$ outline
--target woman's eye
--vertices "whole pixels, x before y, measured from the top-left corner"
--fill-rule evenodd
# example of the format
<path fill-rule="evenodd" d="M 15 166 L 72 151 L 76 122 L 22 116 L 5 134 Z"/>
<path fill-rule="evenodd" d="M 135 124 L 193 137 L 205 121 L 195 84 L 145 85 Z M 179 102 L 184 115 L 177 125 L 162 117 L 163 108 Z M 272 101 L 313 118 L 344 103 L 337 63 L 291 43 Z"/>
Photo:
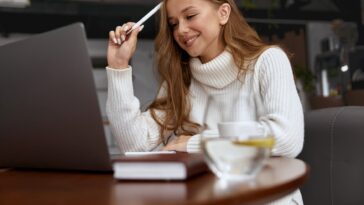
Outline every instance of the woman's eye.
<path fill-rule="evenodd" d="M 178 23 L 169 23 L 170 28 L 174 29 L 175 27 L 176 29 L 177 24 Z"/>
<path fill-rule="evenodd" d="M 189 15 L 185 18 L 189 20 L 190 19 L 191 19 L 197 15 L 197 14 L 193 15 Z"/>

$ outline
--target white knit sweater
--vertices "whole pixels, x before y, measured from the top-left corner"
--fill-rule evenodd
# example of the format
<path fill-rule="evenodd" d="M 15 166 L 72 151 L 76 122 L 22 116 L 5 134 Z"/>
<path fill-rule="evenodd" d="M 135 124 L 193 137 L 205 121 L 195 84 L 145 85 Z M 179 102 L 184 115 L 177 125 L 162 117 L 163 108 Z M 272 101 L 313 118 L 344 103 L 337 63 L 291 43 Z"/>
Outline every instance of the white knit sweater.
<path fill-rule="evenodd" d="M 263 52 L 256 62 L 252 64 L 251 69 L 243 79 L 237 79 L 238 72 L 231 54 L 225 51 L 213 60 L 203 65 L 198 58 L 193 58 L 190 62 L 191 70 L 193 75 L 189 97 L 192 107 L 190 118 L 195 122 L 202 124 L 204 108 L 209 94 L 216 93 L 225 93 L 222 97 L 228 100 L 234 98 L 237 105 L 237 118 L 243 121 L 248 120 L 259 121 L 269 133 L 275 136 L 277 142 L 272 154 L 281 156 L 296 157 L 300 152 L 303 145 L 303 113 L 301 104 L 297 93 L 289 60 L 283 51 L 277 48 L 271 48 Z M 110 121 L 113 134 L 122 152 L 129 151 L 147 151 L 152 150 L 161 145 L 159 128 L 148 111 L 141 113 L 139 101 L 134 95 L 132 81 L 132 67 L 123 70 L 107 68 L 108 80 L 108 89 L 107 112 Z M 189 140 L 187 150 L 191 152 L 199 151 L 199 135 L 195 135 Z M 232 96 L 238 89 L 240 98 L 236 99 Z M 216 127 L 213 121 L 208 126 L 212 129 Z M 159 94 L 163 95 L 164 89 Z M 164 113 L 159 113 L 161 117 Z"/>
<path fill-rule="evenodd" d="M 280 48 L 269 48 L 260 55 L 256 61 L 250 64 L 250 69 L 244 78 L 237 79 L 238 70 L 230 53 L 225 51 L 209 62 L 204 64 L 197 58 L 191 59 L 190 64 L 193 78 L 191 83 L 189 97 L 192 106 L 190 116 L 190 120 L 203 125 L 203 116 L 208 96 L 214 93 L 222 93 L 227 105 L 234 99 L 236 105 L 235 118 L 244 121 L 257 121 L 265 127 L 266 131 L 276 137 L 276 144 L 272 154 L 282 156 L 295 157 L 300 153 L 303 146 L 303 113 L 302 106 L 297 93 L 290 63 L 285 53 Z M 139 101 L 134 95 L 132 81 L 132 68 L 121 69 L 107 68 L 108 80 L 108 89 L 107 112 L 111 125 L 112 132 L 122 152 L 129 151 L 148 151 L 161 148 L 159 126 L 153 119 L 149 111 L 141 112 Z M 198 134 L 188 140 L 187 152 L 199 152 L 200 135 Z M 299 192 L 295 192 L 294 197 L 290 196 L 276 204 L 291 204 L 293 198 L 298 204 L 302 203 Z M 216 128 L 216 122 L 208 121 L 208 126 L 212 129 Z M 231 96 L 239 91 L 239 98 Z M 165 91 L 162 89 L 158 95 L 164 95 Z M 162 117 L 164 113 L 157 113 Z M 216 109 L 218 113 L 222 109 Z M 167 132 L 166 137 L 171 134 Z"/>

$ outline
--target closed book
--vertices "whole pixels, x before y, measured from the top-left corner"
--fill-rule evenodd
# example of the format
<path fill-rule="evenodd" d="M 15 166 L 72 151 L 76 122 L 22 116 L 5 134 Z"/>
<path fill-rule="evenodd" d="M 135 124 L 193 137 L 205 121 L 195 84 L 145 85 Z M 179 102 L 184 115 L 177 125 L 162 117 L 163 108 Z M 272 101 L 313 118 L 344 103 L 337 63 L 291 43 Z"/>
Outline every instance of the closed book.
<path fill-rule="evenodd" d="M 174 154 L 162 154 L 134 155 L 124 156 L 118 159 L 113 160 L 114 178 L 121 180 L 183 180 L 187 179 L 192 176 L 208 171 L 208 168 L 205 162 L 202 154 L 194 154 L 182 152 L 177 152 Z"/>

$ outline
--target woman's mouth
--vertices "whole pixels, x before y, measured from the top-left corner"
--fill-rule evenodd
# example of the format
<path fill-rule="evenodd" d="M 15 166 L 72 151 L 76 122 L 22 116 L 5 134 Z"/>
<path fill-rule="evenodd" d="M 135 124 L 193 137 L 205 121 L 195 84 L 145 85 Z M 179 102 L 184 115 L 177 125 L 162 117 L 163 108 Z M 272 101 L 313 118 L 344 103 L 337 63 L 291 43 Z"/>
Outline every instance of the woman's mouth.
<path fill-rule="evenodd" d="M 191 47 L 195 41 L 199 36 L 200 35 L 197 35 L 189 37 L 184 40 L 184 43 L 186 47 Z"/>

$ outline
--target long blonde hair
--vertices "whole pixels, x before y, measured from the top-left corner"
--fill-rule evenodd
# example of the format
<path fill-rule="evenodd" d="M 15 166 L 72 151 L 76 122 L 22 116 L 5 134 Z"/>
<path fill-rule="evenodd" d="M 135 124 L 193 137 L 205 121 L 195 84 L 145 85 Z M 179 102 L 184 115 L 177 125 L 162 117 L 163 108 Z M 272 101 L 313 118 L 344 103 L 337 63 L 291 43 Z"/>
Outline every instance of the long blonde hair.
<path fill-rule="evenodd" d="M 159 32 L 155 40 L 156 58 L 156 64 L 160 79 L 161 85 L 166 92 L 165 96 L 157 99 L 149 106 L 153 117 L 160 126 L 161 130 L 161 138 L 166 131 L 175 131 L 177 135 L 181 134 L 188 135 L 192 135 L 196 134 L 196 130 L 199 126 L 197 123 L 192 122 L 189 118 L 189 114 L 191 110 L 191 106 L 188 97 L 192 77 L 191 70 L 189 66 L 189 61 L 190 57 L 187 52 L 180 48 L 176 41 L 174 40 L 172 31 L 168 23 L 166 4 L 168 0 L 164 0 L 160 15 L 160 25 Z M 254 59 L 269 46 L 263 42 L 253 28 L 249 26 L 245 19 L 240 12 L 234 0 L 207 0 L 219 7 L 221 4 L 228 3 L 231 7 L 231 11 L 229 19 L 222 29 L 222 39 L 232 55 L 237 66 L 241 71 L 238 73 L 244 74 L 248 68 L 243 64 L 248 60 Z M 165 112 L 162 119 L 155 114 L 157 110 Z"/>

